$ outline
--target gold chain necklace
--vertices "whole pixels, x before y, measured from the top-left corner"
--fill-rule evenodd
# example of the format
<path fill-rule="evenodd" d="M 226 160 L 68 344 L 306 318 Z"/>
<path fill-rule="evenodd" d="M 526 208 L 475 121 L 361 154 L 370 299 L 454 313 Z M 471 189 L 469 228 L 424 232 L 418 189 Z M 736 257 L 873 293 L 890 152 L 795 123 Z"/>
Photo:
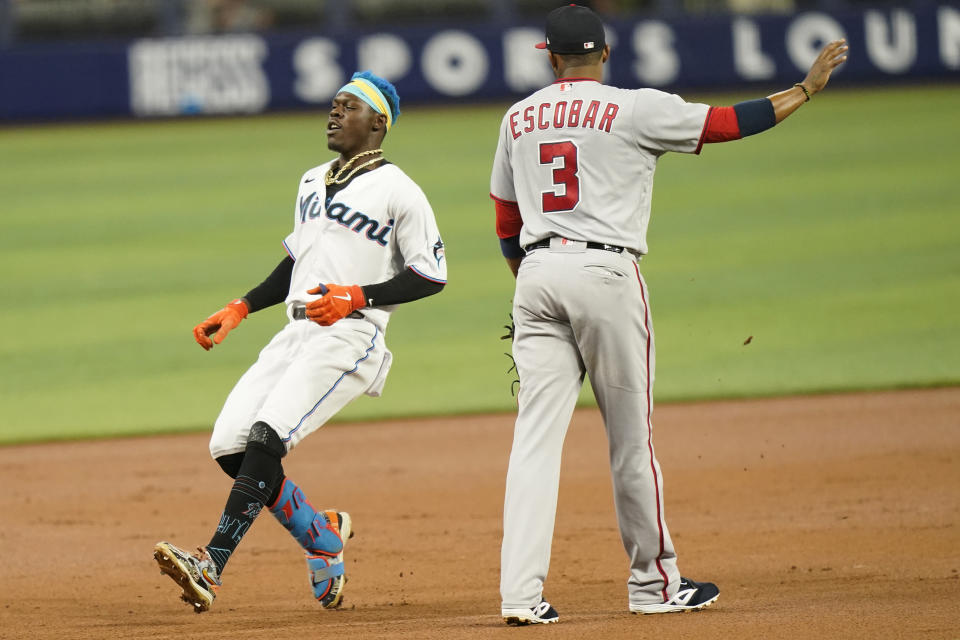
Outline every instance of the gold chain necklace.
<path fill-rule="evenodd" d="M 382 154 L 383 150 L 379 148 L 362 152 L 356 155 L 347 162 L 334 173 L 332 166 L 325 177 L 325 182 L 327 186 L 344 184 L 348 181 L 359 171 L 382 160 L 382 157 L 376 157 L 361 164 L 350 170 L 354 162 L 365 156 L 377 154 Z M 342 175 L 349 170 L 346 176 Z"/>

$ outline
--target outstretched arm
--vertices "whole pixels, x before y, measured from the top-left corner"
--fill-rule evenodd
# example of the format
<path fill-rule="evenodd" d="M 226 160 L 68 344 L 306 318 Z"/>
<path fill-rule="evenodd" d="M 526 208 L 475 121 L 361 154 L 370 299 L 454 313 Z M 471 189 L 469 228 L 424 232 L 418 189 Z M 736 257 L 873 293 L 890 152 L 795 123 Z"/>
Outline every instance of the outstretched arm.
<path fill-rule="evenodd" d="M 844 39 L 840 39 L 827 44 L 822 50 L 810 69 L 805 79 L 790 89 L 768 96 L 773 106 L 777 124 L 781 122 L 815 94 L 823 90 L 828 82 L 833 70 L 847 59 L 847 53 L 849 48 Z"/>
<path fill-rule="evenodd" d="M 711 107 L 707 115 L 698 152 L 703 143 L 713 143 L 739 139 L 764 131 L 776 125 L 795 111 L 805 102 L 825 87 L 833 70 L 847 59 L 848 47 L 843 39 L 826 44 L 811 67 L 804 81 L 787 90 L 777 93 L 765 98 L 741 102 L 731 107 Z"/>

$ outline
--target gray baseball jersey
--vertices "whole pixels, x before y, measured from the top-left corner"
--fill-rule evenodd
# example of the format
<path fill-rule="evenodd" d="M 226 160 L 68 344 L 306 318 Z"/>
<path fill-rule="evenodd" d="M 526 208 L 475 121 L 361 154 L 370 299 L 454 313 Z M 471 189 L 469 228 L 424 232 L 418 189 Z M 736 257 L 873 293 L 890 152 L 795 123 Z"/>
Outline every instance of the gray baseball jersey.
<path fill-rule="evenodd" d="M 650 212 L 654 171 L 658 159 L 665 151 L 696 152 L 709 105 L 684 102 L 680 97 L 651 89 L 627 90 L 587 80 L 555 82 L 512 106 L 503 119 L 491 179 L 491 194 L 497 198 L 518 203 L 523 218 L 522 247 L 551 236 L 625 246 L 642 255 L 647 252 L 646 233 Z"/>
<path fill-rule="evenodd" d="M 655 353 L 648 293 L 634 256 L 645 253 L 654 172 L 658 158 L 666 151 L 697 152 L 709 107 L 652 89 L 624 90 L 589 80 L 562 80 L 511 106 L 503 120 L 491 178 L 491 194 L 497 200 L 517 203 L 522 222 L 520 244 L 529 249 L 519 268 L 513 310 L 516 328 L 513 351 L 521 383 L 518 398 L 519 409 L 506 482 L 501 569 L 501 593 L 504 616 L 539 605 L 550 559 L 563 441 L 584 377 L 587 373 L 606 426 L 618 524 L 630 562 L 628 596 L 631 609 L 664 602 L 678 593 L 680 576 L 663 509 L 663 483 L 651 438 Z"/>

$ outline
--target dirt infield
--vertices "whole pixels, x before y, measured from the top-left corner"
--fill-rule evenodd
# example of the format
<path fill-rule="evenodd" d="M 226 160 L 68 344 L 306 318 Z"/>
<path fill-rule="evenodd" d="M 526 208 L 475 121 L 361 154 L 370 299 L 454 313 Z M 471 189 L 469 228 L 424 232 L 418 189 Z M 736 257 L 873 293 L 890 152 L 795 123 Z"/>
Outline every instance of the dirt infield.
<path fill-rule="evenodd" d="M 494 638 L 503 637 L 578 638 L 959 638 L 960 624 L 960 388 L 934 390 L 659 406 L 655 413 L 655 444 L 666 477 L 666 513 L 685 576 L 718 582 L 722 595 L 713 609 L 690 615 L 634 616 L 626 612 L 626 558 L 616 530 L 602 424 L 596 411 L 579 410 L 568 433 L 552 564 L 545 594 L 561 613 L 560 625 L 521 629 L 505 627 L 499 617 L 498 571 L 502 490 L 512 430 L 512 415 L 330 426 L 306 440 L 285 463 L 316 505 L 350 510 L 358 533 L 347 548 L 348 585 L 343 610 L 324 612 L 311 600 L 300 552 L 288 535 L 267 514 L 258 521 L 229 564 L 220 594 L 211 612 L 196 616 L 177 598 L 178 588 L 155 567 L 150 549 L 161 538 L 186 546 L 207 542 L 231 483 L 207 457 L 205 434 L 0 448 L 0 638 Z"/>

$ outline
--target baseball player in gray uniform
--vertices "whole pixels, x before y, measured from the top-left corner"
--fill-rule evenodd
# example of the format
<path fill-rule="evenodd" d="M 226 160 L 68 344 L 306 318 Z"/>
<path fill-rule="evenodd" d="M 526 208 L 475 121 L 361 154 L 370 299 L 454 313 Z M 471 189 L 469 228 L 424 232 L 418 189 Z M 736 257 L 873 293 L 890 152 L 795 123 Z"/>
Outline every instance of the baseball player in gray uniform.
<path fill-rule="evenodd" d="M 607 432 L 618 527 L 629 559 L 628 606 L 631 612 L 644 614 L 699 610 L 711 605 L 719 596 L 718 586 L 681 577 L 664 514 L 663 480 L 651 440 L 655 354 L 648 290 L 636 262 L 647 252 L 646 236 L 656 162 L 666 152 L 699 153 L 703 144 L 738 139 L 773 127 L 824 88 L 833 69 L 847 58 L 843 40 L 825 46 L 802 83 L 774 95 L 725 108 L 689 103 L 677 96 L 650 89 L 628 90 L 602 84 L 603 66 L 610 54 L 600 19 L 586 7 L 571 5 L 552 10 L 546 20 L 546 47 L 557 81 L 511 106 L 503 118 L 490 182 L 502 251 L 517 280 L 512 312 L 515 324 L 513 352 L 520 380 L 519 407 L 506 482 L 501 560 L 501 613 L 508 624 L 557 623 L 559 613 L 542 597 L 551 551 L 563 441 L 584 376 L 588 374 Z"/>
<path fill-rule="evenodd" d="M 399 99 L 392 84 L 368 72 L 357 73 L 334 97 L 327 125 L 327 147 L 340 155 L 302 175 L 293 214 L 293 231 L 283 242 L 287 255 L 265 281 L 194 328 L 194 338 L 207 351 L 220 342 L 250 313 L 284 302 L 289 321 L 261 352 L 258 359 L 236 384 L 216 421 L 210 443 L 211 457 L 235 480 L 210 542 L 192 554 L 168 542 L 157 543 L 153 552 L 161 570 L 180 585 L 183 599 L 198 612 L 207 611 L 214 601 L 226 563 L 259 513 L 265 508 L 288 530 L 305 553 L 310 587 L 323 609 L 341 606 L 345 581 L 343 545 L 352 534 L 352 519 L 345 511 L 315 509 L 292 479 L 286 477 L 280 460 L 296 445 L 359 395 L 380 396 L 393 357 L 383 341 L 387 323 L 396 305 L 438 293 L 446 283 L 446 261 L 434 214 L 424 193 L 402 170 L 385 159 L 380 144 L 399 116 Z M 332 480 L 344 476 L 343 465 L 332 457 L 324 461 Z M 344 286 L 335 282 L 361 283 Z"/>

